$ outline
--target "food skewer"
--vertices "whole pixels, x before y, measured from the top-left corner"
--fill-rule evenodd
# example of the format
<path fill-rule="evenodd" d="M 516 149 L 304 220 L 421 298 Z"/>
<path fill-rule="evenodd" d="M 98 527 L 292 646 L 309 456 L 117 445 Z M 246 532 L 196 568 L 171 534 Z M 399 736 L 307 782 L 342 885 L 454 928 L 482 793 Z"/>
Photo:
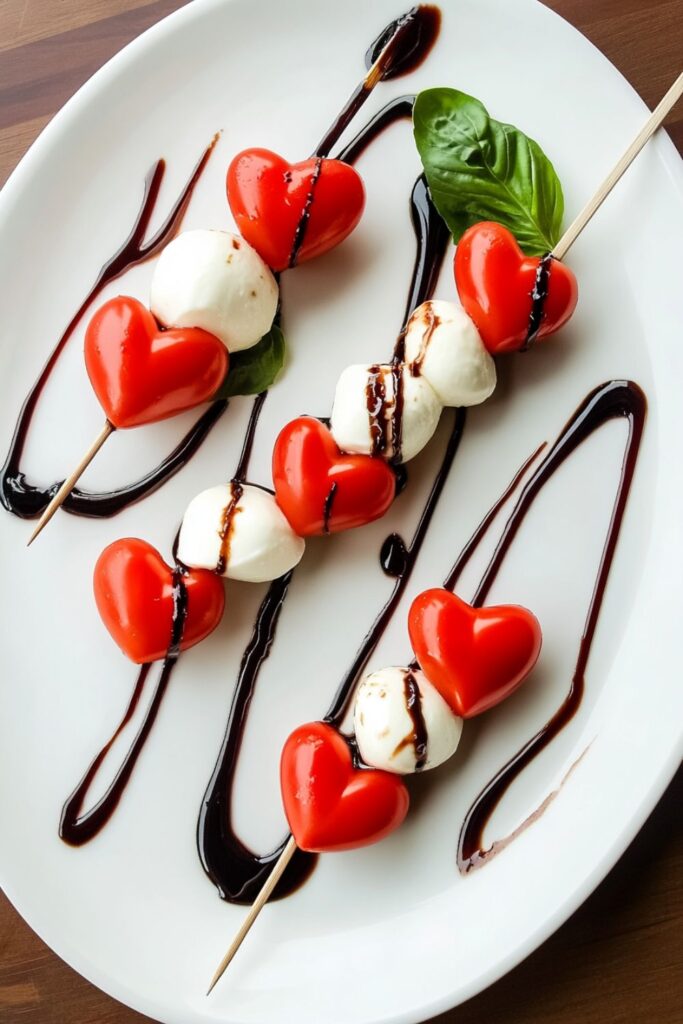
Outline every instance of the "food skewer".
<path fill-rule="evenodd" d="M 630 145 L 591 198 L 562 236 L 552 252 L 552 257 L 559 261 L 567 252 L 649 139 L 661 125 L 667 115 L 683 94 L 683 71 L 677 78 L 642 127 Z M 236 935 L 213 975 L 207 994 L 211 993 L 236 954 L 298 847 L 294 835 L 290 836 L 268 879 L 262 888 Z"/>
<path fill-rule="evenodd" d="M 84 342 L 84 355 L 88 377 L 107 419 L 102 432 L 48 504 L 28 541 L 30 546 L 58 510 L 113 430 L 137 427 L 169 418 L 212 399 L 229 373 L 230 354 L 254 347 L 272 325 L 278 304 L 278 284 L 267 266 L 247 242 L 228 232 L 195 230 L 180 234 L 165 249 L 155 269 L 149 308 L 133 297 L 119 295 L 98 308 L 87 325 Z M 249 316 L 240 317 L 235 309 L 242 287 L 250 287 L 252 299 Z M 178 298 L 195 305 L 195 316 L 202 326 L 187 323 L 178 313 Z M 204 297 L 197 297 L 197 280 L 205 280 Z"/>
<path fill-rule="evenodd" d="M 400 45 L 404 38 L 408 39 L 416 30 L 418 8 L 413 8 L 391 25 L 393 29 L 377 57 L 346 105 L 338 121 L 321 142 L 315 154 L 319 165 L 315 175 L 315 180 L 320 172 L 320 164 L 333 140 L 350 121 L 353 115 L 365 101 L 377 84 L 392 73 L 391 60 L 398 55 Z M 56 513 L 116 425 L 108 421 L 106 426 L 76 468 L 63 483 L 44 511 L 28 542 L 28 546 L 33 542 Z M 290 260 L 282 268 L 295 265 L 297 250 L 300 246 L 307 223 L 307 217 L 298 225 Z M 364 202 L 362 184 L 356 187 L 356 202 L 359 217 Z M 343 234 L 347 233 L 355 226 L 355 222 L 347 226 Z M 328 241 L 326 247 L 333 245 L 336 241 Z M 327 161 L 338 165 L 340 161 Z M 350 177 L 357 178 L 355 171 Z"/>

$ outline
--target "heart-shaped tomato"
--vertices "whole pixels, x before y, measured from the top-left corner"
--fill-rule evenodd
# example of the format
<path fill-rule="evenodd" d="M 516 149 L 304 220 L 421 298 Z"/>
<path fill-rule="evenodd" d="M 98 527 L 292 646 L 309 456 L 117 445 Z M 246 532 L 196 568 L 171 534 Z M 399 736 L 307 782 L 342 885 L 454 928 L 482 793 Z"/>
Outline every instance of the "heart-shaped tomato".
<path fill-rule="evenodd" d="M 384 515 L 395 497 L 396 476 L 384 460 L 365 455 L 343 455 L 327 427 L 313 417 L 299 417 L 285 426 L 276 440 L 273 453 L 272 470 L 276 499 L 294 531 L 302 537 L 337 532 L 364 525 Z"/>
<path fill-rule="evenodd" d="M 539 656 L 542 639 L 541 628 L 535 616 L 525 608 L 511 605 L 474 608 L 450 592 L 442 589 L 431 589 L 420 594 L 412 604 L 409 614 L 409 632 L 412 646 L 421 669 L 459 717 L 469 718 L 490 709 L 512 693 L 530 673 Z"/>
<path fill-rule="evenodd" d="M 289 736 L 283 749 L 281 761 L 281 787 L 285 813 L 292 833 L 300 849 L 315 852 L 341 851 L 369 845 L 382 839 L 401 825 L 408 811 L 409 797 L 405 786 L 397 775 L 373 769 L 354 769 L 348 744 L 335 728 L 319 721 L 299 727 Z"/>
<path fill-rule="evenodd" d="M 228 368 L 228 354 L 224 345 L 210 333 L 194 328 L 160 330 L 151 312 L 135 298 L 120 296 L 105 303 L 90 320 L 86 333 L 84 347 L 86 367 L 92 386 L 108 420 L 117 428 L 128 428 L 165 419 L 210 399 L 220 387 Z"/>
<path fill-rule="evenodd" d="M 510 231 L 496 222 L 481 222 L 468 229 L 458 243 L 454 261 L 455 281 L 462 305 L 475 324 L 488 351 L 494 354 L 518 350 L 524 346 L 528 336 L 539 258 L 525 256 Z M 571 270 L 558 260 L 552 259 L 548 265 L 547 295 L 542 305 L 542 319 L 533 340 L 538 340 L 555 332 L 567 322 L 575 308 L 578 296 L 577 280 Z"/>
<path fill-rule="evenodd" d="M 281 271 L 328 251 L 345 239 L 356 226 L 364 210 L 365 196 L 362 180 L 353 167 L 339 160 L 314 158 L 291 164 L 280 156 L 268 150 L 255 148 L 243 151 L 232 160 L 227 175 L 227 193 L 229 205 L 240 232 L 274 271 Z"/>
<path fill-rule="evenodd" d="M 94 595 L 101 618 L 116 643 L 131 660 L 139 664 L 164 659 L 171 645 L 174 609 L 174 589 L 173 572 L 156 549 L 145 541 L 126 537 L 111 544 L 100 555 L 94 570 Z M 182 578 L 187 594 L 187 612 L 180 648 L 185 650 L 200 642 L 218 626 L 224 611 L 224 590 L 221 580 L 211 572 L 204 570 L 189 570 Z"/>

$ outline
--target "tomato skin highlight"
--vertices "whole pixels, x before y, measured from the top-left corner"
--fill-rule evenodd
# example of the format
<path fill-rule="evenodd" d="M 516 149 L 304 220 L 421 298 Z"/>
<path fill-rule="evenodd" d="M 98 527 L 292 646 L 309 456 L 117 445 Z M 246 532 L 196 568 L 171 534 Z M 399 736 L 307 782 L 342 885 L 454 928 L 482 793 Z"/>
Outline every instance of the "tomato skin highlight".
<path fill-rule="evenodd" d="M 362 180 L 353 167 L 338 160 L 313 158 L 292 164 L 274 152 L 259 147 L 240 152 L 232 161 L 227 172 L 226 187 L 229 206 L 241 234 L 275 272 L 282 271 L 295 263 L 301 263 L 323 254 L 341 243 L 357 226 L 365 207 L 365 192 Z"/>
<path fill-rule="evenodd" d="M 362 526 L 384 515 L 394 500 L 396 488 L 396 476 L 384 460 L 366 455 L 349 455 L 341 453 L 328 427 L 312 417 L 299 417 L 285 426 L 276 440 L 273 452 L 272 471 L 276 500 L 296 533 L 303 537 L 334 533 Z"/>
<path fill-rule="evenodd" d="M 222 383 L 228 370 L 229 359 L 226 347 L 211 334 L 197 328 L 160 329 L 152 313 L 135 298 L 119 296 L 105 303 L 90 320 L 85 334 L 84 351 L 87 372 L 96 395 L 110 423 L 117 428 L 132 428 L 168 418 L 211 399 Z"/>
<path fill-rule="evenodd" d="M 285 742 L 281 759 L 281 785 L 284 808 L 293 835 L 300 849 L 320 853 L 354 849 L 378 842 L 399 827 L 407 814 L 409 806 L 408 791 L 398 775 L 382 771 L 354 768 L 348 743 L 333 726 L 321 722 L 313 722 L 297 728 Z"/>
<path fill-rule="evenodd" d="M 426 677 L 438 690 L 456 715 L 463 718 L 471 718 L 490 709 L 512 694 L 528 676 L 539 657 L 542 641 L 541 627 L 535 616 L 524 607 L 513 605 L 474 608 L 449 591 L 436 588 L 419 594 L 410 608 L 408 626 L 411 643 L 417 660 Z"/>
<path fill-rule="evenodd" d="M 520 350 L 526 343 L 537 269 L 541 259 L 524 255 L 511 232 L 500 224 L 493 222 L 480 222 L 467 230 L 458 243 L 454 259 L 454 271 L 457 290 L 463 307 L 475 324 L 488 351 L 493 355 Z M 543 305 L 544 316 L 534 341 L 539 341 L 558 331 L 573 314 L 578 298 L 578 286 L 575 276 L 567 266 L 558 260 L 551 260 L 550 265 L 547 297 Z"/>
<path fill-rule="evenodd" d="M 95 566 L 93 586 L 97 607 L 104 624 L 114 640 L 128 658 L 138 665 L 164 659 L 171 644 L 174 608 L 174 589 L 173 572 L 153 546 L 138 538 L 124 538 L 114 542 L 104 549 Z M 210 571 L 192 569 L 182 576 L 187 593 L 187 613 L 180 648 L 186 650 L 205 639 L 219 624 L 224 613 L 225 593 L 221 580 Z"/>

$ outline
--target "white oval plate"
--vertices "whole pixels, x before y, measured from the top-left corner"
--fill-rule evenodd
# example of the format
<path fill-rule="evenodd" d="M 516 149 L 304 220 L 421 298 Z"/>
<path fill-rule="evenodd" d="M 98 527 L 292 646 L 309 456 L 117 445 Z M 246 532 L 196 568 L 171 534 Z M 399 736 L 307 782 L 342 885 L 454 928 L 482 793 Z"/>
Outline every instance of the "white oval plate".
<path fill-rule="evenodd" d="M 463 814 L 488 777 L 549 717 L 566 692 L 616 483 L 625 427 L 614 422 L 593 438 L 550 484 L 528 519 L 490 598 L 531 605 L 543 623 L 546 647 L 533 681 L 495 713 L 467 725 L 460 753 L 447 767 L 412 784 L 414 809 L 403 830 L 371 850 L 325 857 L 301 891 L 267 909 L 221 986 L 206 1000 L 206 983 L 244 911 L 221 902 L 203 873 L 194 847 L 197 813 L 220 743 L 239 659 L 264 588 L 230 584 L 225 622 L 212 638 L 182 659 L 129 790 L 109 826 L 88 846 L 74 851 L 56 837 L 60 805 L 123 711 L 135 672 L 109 641 L 90 596 L 92 567 L 103 545 L 124 534 L 146 537 L 167 555 L 176 526 L 191 495 L 231 474 L 251 402 L 236 400 L 192 463 L 157 494 L 110 521 L 87 521 L 60 514 L 30 552 L 25 547 L 29 524 L 1 515 L 3 648 L 0 727 L 0 878 L 9 896 L 34 929 L 70 964 L 113 996 L 168 1024 L 208 1021 L 339 1024 L 421 1020 L 472 996 L 522 959 L 563 922 L 613 865 L 658 799 L 679 760 L 683 703 L 679 666 L 683 473 L 680 452 L 681 313 L 678 248 L 683 231 L 683 173 L 673 146 L 664 135 L 649 145 L 570 254 L 582 293 L 571 327 L 531 355 L 506 362 L 495 399 L 474 412 L 408 593 L 371 665 L 401 663 L 408 655 L 405 608 L 418 589 L 438 584 L 464 540 L 528 454 L 544 439 L 552 439 L 587 392 L 605 379 L 628 376 L 642 384 L 650 409 L 636 477 L 588 671 L 586 698 L 576 719 L 516 782 L 494 815 L 486 840 L 508 834 L 554 790 L 581 753 L 588 750 L 544 815 L 483 870 L 461 879 L 454 850 Z M 185 226 L 230 226 L 222 183 L 229 157 L 245 145 L 265 145 L 297 159 L 309 153 L 361 75 L 365 47 L 402 6 L 395 0 L 319 4 L 319 0 L 196 0 L 133 43 L 87 84 L 43 133 L 0 196 L 0 437 L 6 446 L 21 400 L 99 266 L 126 233 L 139 203 L 143 176 L 158 156 L 169 160 L 158 215 L 159 220 L 215 129 L 223 134 L 186 217 Z M 565 185 L 568 218 L 584 202 L 646 116 L 642 102 L 603 57 L 562 20 L 531 0 L 446 0 L 441 37 L 427 62 L 412 77 L 381 85 L 366 106 L 367 116 L 392 96 L 434 85 L 454 85 L 481 98 L 497 118 L 519 124 L 549 152 Z M 426 454 L 414 464 L 409 489 L 381 524 L 309 546 L 255 697 L 237 782 L 236 823 L 246 842 L 267 850 L 284 834 L 276 774 L 280 747 L 291 727 L 322 714 L 370 619 L 391 587 L 376 563 L 381 540 L 394 528 L 409 536 L 444 445 L 446 422 Z M 406 198 L 419 166 L 407 127 L 395 127 L 360 161 L 368 191 L 368 212 L 354 237 L 332 255 L 301 268 L 283 282 L 290 364 L 264 407 L 250 478 L 269 484 L 269 456 L 278 427 L 299 412 L 328 413 L 337 374 L 349 361 L 375 361 L 390 352 L 400 320 L 413 254 Z M 102 417 L 84 374 L 78 331 L 47 390 L 25 457 L 32 476 L 46 480 L 65 474 L 100 427 Z M 87 475 L 86 486 L 128 480 L 174 445 L 191 417 L 113 438 Z M 145 296 L 152 267 L 144 264 L 107 290 Z M 447 260 L 437 295 L 454 297 Z M 470 594 L 477 574 L 471 572 L 460 592 Z"/>

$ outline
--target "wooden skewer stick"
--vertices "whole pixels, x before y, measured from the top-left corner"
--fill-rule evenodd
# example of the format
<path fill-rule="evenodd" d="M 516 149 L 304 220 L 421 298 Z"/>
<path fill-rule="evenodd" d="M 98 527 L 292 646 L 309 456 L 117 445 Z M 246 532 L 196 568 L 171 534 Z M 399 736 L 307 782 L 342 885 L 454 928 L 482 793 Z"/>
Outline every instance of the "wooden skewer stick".
<path fill-rule="evenodd" d="M 41 517 L 28 542 L 28 547 L 35 540 L 63 503 L 66 498 L 72 491 L 77 481 L 111 434 L 116 428 L 107 420 L 103 429 L 75 469 L 63 483 L 46 508 Z"/>
<path fill-rule="evenodd" d="M 296 840 L 291 835 L 279 858 L 249 911 L 226 953 L 215 972 L 207 992 L 207 997 L 220 979 L 234 957 L 263 907 L 267 902 L 277 883 L 280 879 L 297 848 Z"/>
<path fill-rule="evenodd" d="M 683 94 L 683 71 L 675 81 L 645 123 L 633 141 L 591 199 L 568 228 L 553 250 L 553 254 L 559 261 L 563 258 L 578 236 L 602 204 L 616 184 L 654 132 L 658 129 L 669 112 Z"/>

